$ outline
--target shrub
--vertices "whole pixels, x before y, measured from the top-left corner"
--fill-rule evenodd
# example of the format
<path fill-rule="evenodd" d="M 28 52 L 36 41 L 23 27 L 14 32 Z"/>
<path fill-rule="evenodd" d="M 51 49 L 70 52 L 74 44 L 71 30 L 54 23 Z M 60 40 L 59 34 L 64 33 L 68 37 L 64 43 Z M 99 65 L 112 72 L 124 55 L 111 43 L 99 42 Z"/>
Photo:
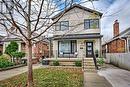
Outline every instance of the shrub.
<path fill-rule="evenodd" d="M 102 66 L 104 64 L 104 60 L 103 57 L 100 57 L 97 61 L 98 64 Z"/>
<path fill-rule="evenodd" d="M 11 60 L 11 58 L 8 54 L 4 54 L 0 56 L 1 57 L 5 58 L 6 59 Z"/>
<path fill-rule="evenodd" d="M 18 50 L 18 46 L 17 42 L 13 41 L 11 41 L 9 45 L 6 47 L 5 52 L 7 54 L 11 56 L 13 55 L 10 53 L 15 52 Z"/>
<path fill-rule="evenodd" d="M 58 60 L 54 60 L 53 62 L 53 66 L 59 66 L 60 65 Z"/>
<path fill-rule="evenodd" d="M 2 56 L 0 56 L 0 68 L 6 68 L 7 67 L 15 65 L 7 59 Z"/>
<path fill-rule="evenodd" d="M 79 61 L 75 61 L 75 66 L 80 67 L 82 66 L 82 61 L 78 60 Z"/>

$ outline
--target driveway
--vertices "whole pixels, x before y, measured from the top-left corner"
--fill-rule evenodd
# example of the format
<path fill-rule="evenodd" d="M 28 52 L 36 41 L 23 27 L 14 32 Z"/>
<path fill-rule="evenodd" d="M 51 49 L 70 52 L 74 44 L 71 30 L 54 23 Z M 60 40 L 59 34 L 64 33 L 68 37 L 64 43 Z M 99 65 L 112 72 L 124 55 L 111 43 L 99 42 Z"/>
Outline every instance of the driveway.
<path fill-rule="evenodd" d="M 98 73 L 100 76 L 104 76 L 112 85 L 114 87 L 130 87 L 130 71 L 129 71 L 122 69 L 116 67 L 112 65 L 106 65 L 106 68 L 102 69 L 103 70 L 98 71 Z"/>
<path fill-rule="evenodd" d="M 27 72 L 27 66 L 22 67 L 18 68 L 17 68 L 5 71 L 0 71 L 0 80 L 3 80 L 14 76 L 22 73 Z M 43 66 L 40 64 L 34 64 L 33 67 L 33 69 L 39 68 Z"/>

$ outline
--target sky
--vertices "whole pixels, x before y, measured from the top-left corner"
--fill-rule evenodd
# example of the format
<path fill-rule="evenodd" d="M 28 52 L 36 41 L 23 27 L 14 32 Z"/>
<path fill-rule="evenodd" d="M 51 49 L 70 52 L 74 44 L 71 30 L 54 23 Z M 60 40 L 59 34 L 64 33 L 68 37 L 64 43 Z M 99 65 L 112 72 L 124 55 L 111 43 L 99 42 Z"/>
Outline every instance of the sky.
<path fill-rule="evenodd" d="M 104 34 L 103 38 L 105 39 L 102 39 L 106 41 L 113 37 L 113 24 L 115 20 L 118 20 L 120 27 L 120 32 L 130 27 L 130 0 L 101 0 L 97 1 L 94 1 L 93 4 L 93 6 L 91 2 L 89 2 L 82 4 L 84 6 L 89 8 L 94 9 L 103 13 L 103 15 L 101 21 L 101 32 L 103 36 Z"/>
<path fill-rule="evenodd" d="M 120 32 L 128 28 L 129 26 L 130 28 L 130 0 L 97 0 L 99 1 L 94 1 L 93 4 L 93 6 L 91 2 L 82 3 L 81 5 L 82 5 L 89 8 L 102 12 L 103 14 L 101 21 L 101 34 L 102 34 L 104 39 L 102 40 L 106 41 L 113 37 L 113 24 L 115 20 L 118 20 L 120 24 Z M 77 3 L 81 3 L 79 1 L 83 2 L 88 0 L 73 0 L 77 2 Z M 1 31 L 0 33 L 2 33 Z"/>

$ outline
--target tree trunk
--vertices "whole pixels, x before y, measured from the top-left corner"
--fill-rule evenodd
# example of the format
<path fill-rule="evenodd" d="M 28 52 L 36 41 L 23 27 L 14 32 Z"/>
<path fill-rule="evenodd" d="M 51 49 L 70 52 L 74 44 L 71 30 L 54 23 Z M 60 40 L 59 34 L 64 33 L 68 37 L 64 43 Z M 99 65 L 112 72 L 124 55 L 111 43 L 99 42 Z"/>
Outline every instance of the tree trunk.
<path fill-rule="evenodd" d="M 33 87 L 33 75 L 32 62 L 32 46 L 31 41 L 28 41 L 27 47 L 28 53 L 27 51 L 28 55 L 27 63 L 28 67 L 28 73 L 27 76 L 28 74 L 27 78 L 28 77 L 27 81 L 28 79 L 27 83 L 28 81 L 27 86 L 28 87 Z"/>

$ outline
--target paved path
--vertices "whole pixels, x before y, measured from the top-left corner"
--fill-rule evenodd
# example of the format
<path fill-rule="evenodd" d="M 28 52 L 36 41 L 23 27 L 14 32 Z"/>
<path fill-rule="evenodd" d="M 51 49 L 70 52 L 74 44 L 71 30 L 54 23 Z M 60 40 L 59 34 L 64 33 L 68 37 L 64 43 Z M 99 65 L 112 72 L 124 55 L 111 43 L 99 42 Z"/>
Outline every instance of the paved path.
<path fill-rule="evenodd" d="M 0 80 L 3 80 L 14 76 L 25 72 L 27 71 L 27 66 L 22 67 L 18 68 L 17 68 L 5 71 L 0 71 Z M 43 66 L 40 64 L 34 64 L 33 67 L 33 69 L 35 69 Z"/>
<path fill-rule="evenodd" d="M 96 73 L 88 72 L 84 72 L 84 87 L 112 87 L 112 86 L 104 77 L 100 76 L 95 72 Z"/>
<path fill-rule="evenodd" d="M 105 77 L 112 85 L 114 87 L 130 87 L 130 71 L 124 70 L 111 65 L 107 65 L 106 68 L 99 71 L 98 74 Z"/>

